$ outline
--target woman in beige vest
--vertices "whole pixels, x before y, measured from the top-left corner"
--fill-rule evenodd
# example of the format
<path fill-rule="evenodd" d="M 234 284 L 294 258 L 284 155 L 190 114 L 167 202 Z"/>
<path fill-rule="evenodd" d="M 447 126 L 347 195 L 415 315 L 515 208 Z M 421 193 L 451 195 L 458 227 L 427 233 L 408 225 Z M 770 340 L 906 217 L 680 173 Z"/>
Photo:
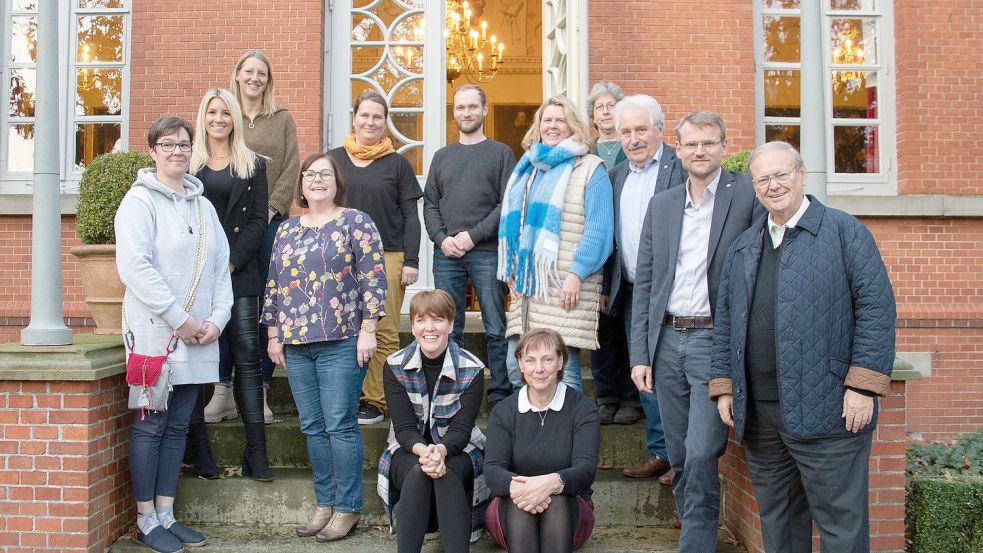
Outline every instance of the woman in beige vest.
<path fill-rule="evenodd" d="M 577 108 L 564 95 L 548 99 L 536 112 L 533 123 L 522 141 L 526 151 L 512 173 L 504 196 L 499 231 L 499 255 L 498 278 L 509 284 L 512 301 L 507 315 L 509 344 L 508 365 L 510 379 L 515 387 L 520 387 L 515 351 L 520 335 L 533 328 L 552 328 L 561 335 L 569 350 L 563 380 L 569 386 L 581 391 L 580 348 L 598 349 L 597 332 L 602 267 L 612 251 L 613 229 L 613 207 L 610 181 L 600 158 L 588 152 L 588 130 Z"/>

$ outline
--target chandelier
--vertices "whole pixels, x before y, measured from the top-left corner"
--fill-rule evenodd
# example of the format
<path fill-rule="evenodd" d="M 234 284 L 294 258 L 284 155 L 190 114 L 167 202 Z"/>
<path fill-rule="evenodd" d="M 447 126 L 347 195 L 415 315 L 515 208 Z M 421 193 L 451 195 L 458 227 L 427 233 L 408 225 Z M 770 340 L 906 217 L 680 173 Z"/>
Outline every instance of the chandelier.
<path fill-rule="evenodd" d="M 835 43 L 832 52 L 832 63 L 839 65 L 863 65 L 865 60 L 864 45 L 857 40 L 856 30 L 851 29 L 845 29 L 834 38 Z M 834 89 L 839 91 L 853 92 L 864 84 L 866 77 L 866 71 L 835 70 L 832 75 Z"/>
<path fill-rule="evenodd" d="M 84 67 L 77 79 L 77 88 L 81 91 L 87 92 L 93 89 L 96 85 L 97 78 L 94 70 L 87 67 Z M 87 44 L 83 46 L 83 50 L 81 56 L 81 60 L 83 64 L 88 64 L 91 60 L 90 48 Z"/>
<path fill-rule="evenodd" d="M 503 66 L 505 44 L 493 34 L 489 35 L 487 21 L 481 20 L 476 29 L 472 24 L 473 11 L 467 0 L 459 4 L 456 0 L 446 0 L 447 11 L 445 33 L 447 58 L 446 67 L 448 84 L 462 76 L 474 83 L 482 83 L 490 81 Z"/>

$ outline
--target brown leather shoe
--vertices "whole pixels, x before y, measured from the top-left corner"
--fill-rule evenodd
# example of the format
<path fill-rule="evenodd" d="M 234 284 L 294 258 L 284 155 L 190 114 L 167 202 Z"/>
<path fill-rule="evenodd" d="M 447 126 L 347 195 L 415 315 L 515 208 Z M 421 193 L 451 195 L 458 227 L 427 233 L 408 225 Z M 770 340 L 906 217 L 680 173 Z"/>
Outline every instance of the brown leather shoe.
<path fill-rule="evenodd" d="M 335 512 L 328 523 L 316 536 L 316 541 L 321 542 L 328 542 L 338 540 L 347 536 L 360 520 L 360 513 L 356 512 L 349 513 Z"/>
<path fill-rule="evenodd" d="M 667 460 L 655 456 L 651 456 L 639 465 L 634 467 L 630 467 L 623 469 L 624 476 L 631 478 L 649 478 L 662 476 L 670 470 L 670 466 Z"/>
<path fill-rule="evenodd" d="M 659 477 L 659 481 L 661 485 L 668 486 L 672 486 L 673 482 L 674 474 L 672 470 L 671 470 Z"/>
<path fill-rule="evenodd" d="M 297 535 L 301 537 L 309 537 L 314 536 L 326 526 L 330 520 L 333 514 L 333 506 L 323 507 L 317 506 L 311 519 L 307 524 L 296 528 Z"/>

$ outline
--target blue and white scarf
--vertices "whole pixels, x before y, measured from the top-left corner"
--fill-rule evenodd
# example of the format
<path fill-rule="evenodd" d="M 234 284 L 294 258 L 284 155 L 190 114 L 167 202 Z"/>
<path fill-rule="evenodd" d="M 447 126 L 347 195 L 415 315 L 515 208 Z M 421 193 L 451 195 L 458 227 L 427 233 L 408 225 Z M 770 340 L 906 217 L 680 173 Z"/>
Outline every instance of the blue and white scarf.
<path fill-rule="evenodd" d="M 502 205 L 499 230 L 498 279 L 506 282 L 514 276 L 516 291 L 525 296 L 538 296 L 544 299 L 548 297 L 549 282 L 562 287 L 558 272 L 559 235 L 565 195 L 576 159 L 589 151 L 587 146 L 571 137 L 552 147 L 534 141 L 517 164 L 508 182 Z M 538 183 L 529 182 L 534 176 L 535 169 L 544 173 Z M 527 186 L 530 191 L 526 199 Z"/>

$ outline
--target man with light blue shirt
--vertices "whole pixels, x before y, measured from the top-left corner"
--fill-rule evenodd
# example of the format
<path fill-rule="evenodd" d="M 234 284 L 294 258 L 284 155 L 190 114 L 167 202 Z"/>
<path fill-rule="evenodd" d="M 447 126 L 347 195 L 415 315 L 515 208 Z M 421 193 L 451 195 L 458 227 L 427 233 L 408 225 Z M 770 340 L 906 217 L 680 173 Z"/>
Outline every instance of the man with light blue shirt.
<path fill-rule="evenodd" d="M 605 268 L 602 305 L 616 322 L 625 326 L 627 344 L 631 342 L 631 307 L 639 244 L 646 211 L 652 196 L 685 182 L 687 175 L 674 150 L 661 141 L 665 118 L 659 103 L 652 96 L 636 95 L 623 98 L 616 106 L 616 124 L 622 147 L 628 158 L 611 171 L 615 220 L 615 248 Z M 602 422 L 609 417 L 616 423 L 628 423 L 637 421 L 639 405 L 645 413 L 647 458 L 640 465 L 624 469 L 625 476 L 634 478 L 661 477 L 665 485 L 672 483 L 665 441 L 656 393 L 650 392 L 639 393 L 630 376 L 630 366 L 626 365 L 615 371 L 596 371 L 594 375 L 597 401 Z"/>
<path fill-rule="evenodd" d="M 686 184 L 654 196 L 648 207 L 639 241 L 632 309 L 630 360 L 633 381 L 642 393 L 657 390 L 668 454 L 673 473 L 673 492 L 681 525 L 679 552 L 708 553 L 716 550 L 720 497 L 718 458 L 726 450 L 727 430 L 709 396 L 710 358 L 716 298 L 724 258 L 729 245 L 750 226 L 755 217 L 764 213 L 745 174 L 722 170 L 721 163 L 727 147 L 724 121 L 715 113 L 698 110 L 682 118 L 675 128 L 677 153 L 689 176 Z"/>

